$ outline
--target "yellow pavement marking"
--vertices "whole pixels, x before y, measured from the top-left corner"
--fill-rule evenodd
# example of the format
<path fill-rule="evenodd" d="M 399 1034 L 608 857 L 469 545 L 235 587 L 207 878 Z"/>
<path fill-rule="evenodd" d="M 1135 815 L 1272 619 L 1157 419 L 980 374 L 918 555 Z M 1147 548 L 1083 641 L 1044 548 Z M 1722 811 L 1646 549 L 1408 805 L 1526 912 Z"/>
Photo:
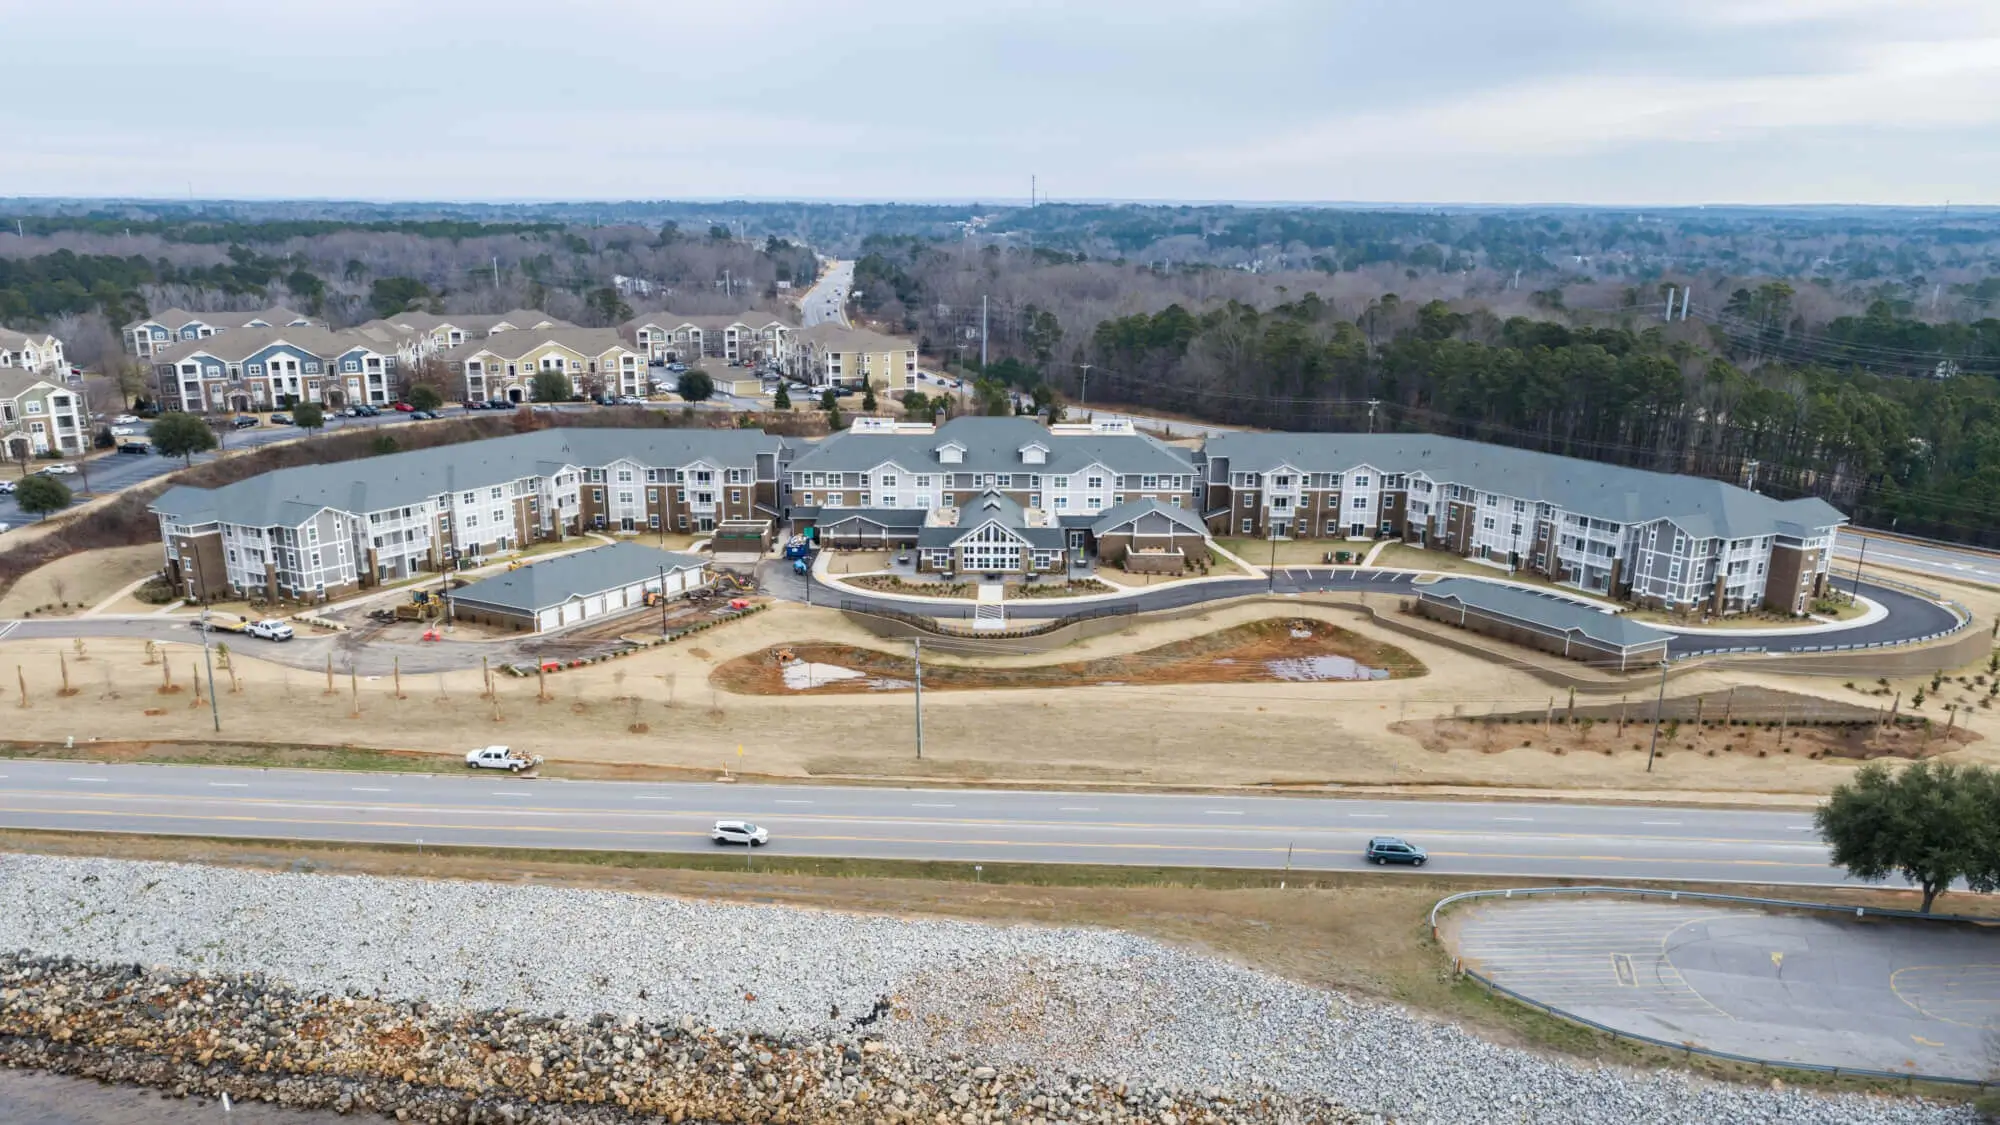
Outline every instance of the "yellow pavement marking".
<path fill-rule="evenodd" d="M 455 804 L 385 801 L 358 802 L 312 796 L 276 797 L 111 792 L 92 790 L 87 794 L 93 799 L 275 805 L 310 805 L 335 808 L 567 814 L 596 817 L 727 816 L 742 810 L 715 811 L 670 809 L 623 810 L 582 805 L 575 806 Z M 800 818 L 877 823 L 941 823 L 1064 828 L 1198 829 L 1235 834 L 1247 830 L 1262 832 L 1365 834 L 1363 827 L 1342 824 L 1286 825 L 1233 824 L 1226 827 L 1197 822 L 1026 820 L 1007 818 L 944 818 L 825 812 L 772 814 Z M 1517 832 L 1458 829 L 1404 829 L 1406 835 L 1454 837 L 1504 836 L 1564 840 L 1606 840 L 1605 833 L 1563 832 Z M 1791 840 L 1685 836 L 1619 835 L 1618 841 L 1694 844 L 1729 844 L 1797 848 L 1805 845 Z M 29 796 L 74 797 L 80 795 L 77 790 L 9 789 L 0 786 L 0 794 Z"/>

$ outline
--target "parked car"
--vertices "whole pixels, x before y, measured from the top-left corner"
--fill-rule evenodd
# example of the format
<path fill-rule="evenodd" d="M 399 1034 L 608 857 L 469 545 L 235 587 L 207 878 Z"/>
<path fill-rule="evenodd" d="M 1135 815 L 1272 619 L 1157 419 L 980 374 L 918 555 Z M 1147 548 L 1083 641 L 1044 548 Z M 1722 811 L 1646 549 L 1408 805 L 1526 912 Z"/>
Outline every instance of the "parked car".
<path fill-rule="evenodd" d="M 113 424 L 118 425 L 137 425 L 142 421 L 139 417 L 133 414 L 128 413 L 118 415 L 112 419 Z"/>
<path fill-rule="evenodd" d="M 368 417 L 376 417 L 381 415 L 381 409 L 375 406 L 363 404 L 358 408 L 361 416 Z"/>
<path fill-rule="evenodd" d="M 153 451 L 150 445 L 143 441 L 132 441 L 128 442 L 120 442 L 117 447 L 117 452 L 122 455 L 144 456 L 150 455 Z"/>
<path fill-rule="evenodd" d="M 77 473 L 77 468 L 73 465 L 65 463 L 56 463 L 45 467 L 38 472 L 43 475 L 58 476 L 73 475 Z"/>
<path fill-rule="evenodd" d="M 250 623 L 244 631 L 248 635 L 256 638 L 276 641 L 287 641 L 294 638 L 294 630 L 288 623 L 274 619 L 266 619 Z"/>
<path fill-rule="evenodd" d="M 645 404 L 645 400 L 635 395 L 619 395 L 616 400 L 618 405 L 641 406 Z"/>
<path fill-rule="evenodd" d="M 415 410 L 414 406 L 407 402 L 398 401 L 393 405 L 393 409 L 398 412 L 408 413 Z"/>
<path fill-rule="evenodd" d="M 462 404 L 464 409 L 469 411 L 484 410 L 488 409 L 487 403 L 479 401 L 474 401 L 468 400 Z"/>
<path fill-rule="evenodd" d="M 430 420 L 435 419 L 440 416 L 435 412 L 419 410 L 414 410 L 409 413 L 409 420 Z"/>
<path fill-rule="evenodd" d="M 289 414 L 281 412 L 275 412 L 269 416 L 270 423 L 274 425 L 292 425 L 293 421 Z"/>
<path fill-rule="evenodd" d="M 140 427 L 131 425 L 114 425 L 109 429 L 113 437 L 122 437 L 135 436 L 141 432 Z"/>
<path fill-rule="evenodd" d="M 256 427 L 262 424 L 260 419 L 251 415 L 239 415 L 233 419 L 233 426 L 238 429 L 242 429 Z"/>
<path fill-rule="evenodd" d="M 746 821 L 736 820 L 717 820 L 712 830 L 712 838 L 715 843 L 724 845 L 737 844 L 753 847 L 765 845 L 769 840 L 769 833 L 767 829 Z"/>
<path fill-rule="evenodd" d="M 0 480 L 0 495 L 6 495 L 14 493 L 16 488 L 16 483 L 11 480 Z"/>
<path fill-rule="evenodd" d="M 1427 852 L 1398 837 L 1388 836 L 1378 836 L 1370 839 L 1366 847 L 1365 858 L 1379 865 L 1391 863 L 1406 863 L 1416 866 L 1423 866 L 1427 859 Z"/>

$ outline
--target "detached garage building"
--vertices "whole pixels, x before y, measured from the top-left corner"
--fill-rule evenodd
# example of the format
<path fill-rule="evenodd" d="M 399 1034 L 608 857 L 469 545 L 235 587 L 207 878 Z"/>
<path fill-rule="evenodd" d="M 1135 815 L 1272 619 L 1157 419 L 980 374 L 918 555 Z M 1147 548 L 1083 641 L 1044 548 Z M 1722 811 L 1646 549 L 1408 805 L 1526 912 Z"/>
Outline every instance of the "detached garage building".
<path fill-rule="evenodd" d="M 1422 616 L 1529 647 L 1620 672 L 1655 667 L 1667 659 L 1670 634 L 1604 611 L 1598 606 L 1556 594 L 1475 579 L 1445 578 L 1421 587 L 1415 609 Z"/>
<path fill-rule="evenodd" d="M 647 592 L 657 592 L 671 598 L 705 586 L 709 579 L 706 560 L 697 555 L 663 551 L 636 543 L 621 542 L 543 561 L 468 585 L 452 593 L 453 615 L 459 619 L 526 632 L 544 632 L 643 607 Z"/>

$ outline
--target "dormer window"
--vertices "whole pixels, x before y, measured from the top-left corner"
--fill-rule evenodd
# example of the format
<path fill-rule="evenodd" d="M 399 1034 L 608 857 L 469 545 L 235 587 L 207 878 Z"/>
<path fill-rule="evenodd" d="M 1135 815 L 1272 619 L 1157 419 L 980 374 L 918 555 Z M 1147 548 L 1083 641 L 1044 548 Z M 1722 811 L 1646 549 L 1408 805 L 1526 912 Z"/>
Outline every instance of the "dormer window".
<path fill-rule="evenodd" d="M 940 462 L 954 464 L 963 462 L 964 447 L 956 443 L 947 443 L 937 448 L 937 452 Z"/>
<path fill-rule="evenodd" d="M 1048 448 L 1040 443 L 1032 443 L 1019 449 L 1023 463 L 1030 464 L 1042 464 L 1046 463 Z"/>

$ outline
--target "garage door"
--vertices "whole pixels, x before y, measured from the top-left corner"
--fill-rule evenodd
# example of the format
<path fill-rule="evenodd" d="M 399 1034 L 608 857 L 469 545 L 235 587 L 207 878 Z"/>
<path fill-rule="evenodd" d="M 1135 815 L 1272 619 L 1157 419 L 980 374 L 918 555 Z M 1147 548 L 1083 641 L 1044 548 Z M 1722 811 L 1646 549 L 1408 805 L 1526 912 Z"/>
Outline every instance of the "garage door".
<path fill-rule="evenodd" d="M 561 622 L 560 609 L 548 609 L 540 612 L 538 619 L 540 629 L 550 629 L 558 627 Z"/>
<path fill-rule="evenodd" d="M 583 617 L 583 607 L 581 602 L 572 601 L 564 604 L 561 608 L 561 623 L 567 625 L 580 621 Z"/>
<path fill-rule="evenodd" d="M 681 592 L 684 587 L 684 577 L 683 572 L 673 572 L 666 575 L 665 580 L 665 591 L 669 594 L 675 594 Z"/>
<path fill-rule="evenodd" d="M 607 606 L 611 609 L 622 609 L 626 604 L 626 592 L 622 589 L 610 591 L 607 597 Z"/>
<path fill-rule="evenodd" d="M 584 605 L 584 614 L 586 618 L 601 616 L 606 612 L 606 598 L 602 594 L 586 599 Z"/>

